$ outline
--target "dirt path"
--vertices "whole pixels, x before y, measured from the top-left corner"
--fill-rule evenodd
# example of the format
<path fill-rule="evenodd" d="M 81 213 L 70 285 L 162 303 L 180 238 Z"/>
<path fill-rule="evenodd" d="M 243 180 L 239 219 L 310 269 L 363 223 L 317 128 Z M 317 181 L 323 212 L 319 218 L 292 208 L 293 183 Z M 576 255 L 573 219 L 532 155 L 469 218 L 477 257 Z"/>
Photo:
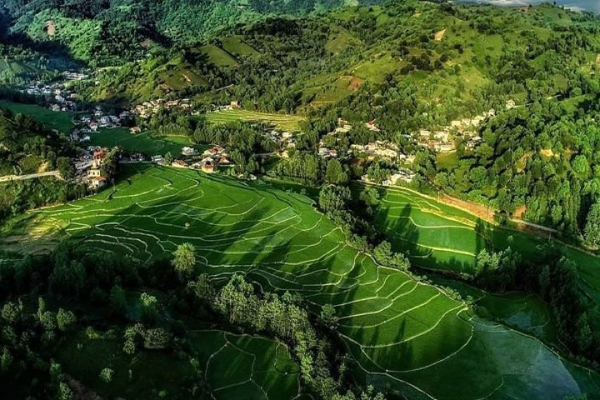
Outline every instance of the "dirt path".
<path fill-rule="evenodd" d="M 0 177 L 0 182 L 5 182 L 22 180 L 26 180 L 52 176 L 62 180 L 61 174 L 57 171 L 49 171 L 47 172 L 24 175 L 8 175 Z"/>
<path fill-rule="evenodd" d="M 494 220 L 495 210 L 489 207 L 456 198 L 446 194 L 442 194 L 437 200 L 442 203 L 454 206 L 460 209 L 478 217 L 488 222 L 492 223 L 496 222 Z"/>

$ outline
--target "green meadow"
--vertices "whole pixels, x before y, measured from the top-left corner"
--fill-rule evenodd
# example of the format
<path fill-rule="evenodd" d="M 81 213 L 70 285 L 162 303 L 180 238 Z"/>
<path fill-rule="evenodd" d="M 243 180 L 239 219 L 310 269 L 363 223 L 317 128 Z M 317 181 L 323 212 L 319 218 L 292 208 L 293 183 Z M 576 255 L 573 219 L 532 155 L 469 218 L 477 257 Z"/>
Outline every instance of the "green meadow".
<path fill-rule="evenodd" d="M 129 153 L 138 152 L 151 156 L 154 155 L 164 155 L 169 152 L 175 157 L 180 154 L 183 147 L 193 145 L 188 136 L 163 136 L 155 135 L 150 132 L 145 132 L 133 134 L 126 128 L 116 128 L 112 129 L 105 129 L 100 132 L 90 134 L 91 140 L 91 144 L 97 146 L 110 147 L 119 146 Z"/>
<path fill-rule="evenodd" d="M 30 104 L 18 103 L 4 100 L 0 100 L 0 108 L 11 111 L 16 114 L 19 113 L 30 116 L 32 118 L 42 124 L 48 129 L 54 129 L 65 134 L 69 134 L 74 127 L 74 125 L 72 121 L 74 114 L 70 112 L 55 112 L 41 106 Z"/>
<path fill-rule="evenodd" d="M 300 129 L 299 123 L 305 119 L 300 116 L 294 115 L 276 114 L 250 111 L 239 109 L 234 110 L 230 110 L 218 111 L 206 114 L 205 117 L 210 123 L 222 124 L 234 121 L 255 121 L 268 123 L 282 130 L 297 131 Z"/>
<path fill-rule="evenodd" d="M 333 304 L 339 317 L 338 335 L 356 362 L 357 377 L 362 382 L 418 399 L 473 399 L 542 398 L 557 399 L 586 392 L 593 399 L 600 382 L 600 375 L 567 361 L 534 337 L 475 315 L 469 306 L 452 298 L 440 287 L 418 280 L 400 271 L 379 266 L 369 255 L 358 252 L 347 244 L 341 230 L 315 209 L 312 200 L 302 195 L 277 189 L 261 181 L 250 183 L 216 175 L 206 175 L 197 171 L 137 165 L 124 168 L 122 179 L 114 188 L 88 198 L 30 213 L 11 223 L 15 235 L 32 229 L 76 241 L 81 248 L 148 260 L 172 251 L 183 242 L 193 243 L 197 254 L 197 272 L 206 272 L 214 279 L 224 279 L 239 271 L 265 289 L 302 294 L 315 313 L 325 304 Z M 248 382 L 248 375 L 257 372 L 248 359 L 245 367 L 220 366 L 237 376 L 212 385 L 254 394 L 257 388 Z M 423 200 L 410 202 L 411 213 L 405 213 L 401 197 L 391 192 L 393 196 L 386 196 L 401 217 L 432 206 Z M 457 212 L 453 220 L 446 219 L 444 224 L 460 232 L 468 217 Z M 237 359 L 239 352 L 228 346 L 221 362 Z M 436 221 L 419 221 L 420 227 L 440 225 Z M 206 342 L 207 354 L 214 354 L 218 349 Z M 466 238 L 461 248 L 475 250 Z M 513 315 L 510 300 L 503 314 Z M 247 387 L 230 385 L 242 381 L 248 383 Z M 210 381 L 213 363 L 206 368 Z M 224 392 L 222 398 L 232 398 L 232 392 Z M 223 375 L 215 372 L 215 380 Z"/>
<path fill-rule="evenodd" d="M 501 250 L 509 246 L 521 253 L 523 257 L 534 260 L 538 258 L 548 242 L 547 238 L 489 224 L 458 208 L 440 203 L 429 197 L 408 189 L 398 187 L 384 191 L 376 216 L 376 224 L 386 235 L 396 248 L 408 253 L 413 264 L 427 268 L 469 273 L 474 272 L 477 254 L 485 248 Z M 600 302 L 600 258 L 554 241 L 555 246 L 562 250 L 568 258 L 576 262 L 579 269 L 583 287 L 595 300 Z"/>

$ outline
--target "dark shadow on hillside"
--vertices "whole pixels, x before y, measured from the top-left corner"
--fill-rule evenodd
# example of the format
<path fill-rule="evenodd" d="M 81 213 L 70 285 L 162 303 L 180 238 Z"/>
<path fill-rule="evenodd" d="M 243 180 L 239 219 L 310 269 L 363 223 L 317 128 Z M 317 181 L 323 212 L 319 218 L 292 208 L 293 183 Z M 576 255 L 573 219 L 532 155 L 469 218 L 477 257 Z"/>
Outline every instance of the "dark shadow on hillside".
<path fill-rule="evenodd" d="M 270 229 L 270 224 L 260 221 L 274 212 L 267 204 L 259 204 L 248 212 L 235 218 L 227 214 L 227 209 L 215 212 L 209 207 L 219 207 L 219 204 L 203 208 L 201 203 L 194 203 L 203 188 L 203 182 L 214 179 L 198 173 L 185 175 L 199 182 L 197 189 L 183 190 L 176 196 L 159 198 L 172 193 L 166 192 L 158 193 L 154 202 L 149 194 L 140 197 L 143 207 L 137 201 L 122 209 L 113 210 L 114 215 L 98 218 L 90 229 L 77 232 L 77 240 L 83 242 L 92 235 L 99 233 L 96 227 L 102 226 L 103 234 L 112 235 L 115 228 L 122 228 L 134 232 L 154 235 L 160 238 L 167 251 L 165 252 L 150 239 L 147 243 L 153 245 L 148 250 L 156 257 L 166 257 L 174 247 L 168 241 L 178 244 L 189 242 L 197 248 L 198 273 L 221 273 L 248 272 L 254 269 L 262 263 L 274 263 L 284 260 L 290 249 L 290 242 L 278 240 L 277 231 L 285 226 Z M 110 208 L 111 202 L 119 201 L 119 195 L 128 195 L 127 190 L 130 184 L 137 184 L 154 171 L 164 171 L 164 168 L 141 165 L 122 167 L 116 186 L 110 186 L 100 193 L 104 209 Z M 249 238 L 247 247 L 232 248 L 241 241 Z M 221 195 L 230 202 L 236 200 L 225 190 Z M 102 248 L 102 243 L 86 245 L 89 249 Z M 168 176 L 158 176 L 166 184 L 173 183 Z M 137 248 L 140 254 L 133 254 L 137 258 L 144 259 L 145 255 Z M 266 246 L 274 246 L 273 250 L 263 251 Z M 151 214 L 158 219 L 154 221 L 147 217 Z M 121 237 L 127 237 L 131 234 L 120 232 Z M 236 254 L 224 254 L 229 250 L 234 250 Z M 240 188 L 235 190 L 254 190 L 251 188 Z M 253 233 L 254 228 L 265 231 Z M 210 267 L 223 265 L 222 269 Z M 158 185 L 154 188 L 158 191 L 162 188 Z M 244 208 L 237 208 L 236 213 Z M 137 238 L 141 235 L 130 235 Z M 241 248 L 248 249 L 244 253 Z"/>
<path fill-rule="evenodd" d="M 419 246 L 420 234 L 420 229 L 411 222 L 411 216 L 413 209 L 412 204 L 407 204 L 402 209 L 399 215 L 392 216 L 389 207 L 380 207 L 377 216 L 377 226 L 383 232 L 395 251 L 401 252 L 409 256 L 412 265 L 427 269 L 433 269 L 452 273 L 473 272 L 475 265 L 474 257 L 466 255 L 461 259 L 460 255 L 450 255 L 444 260 L 437 259 L 432 256 L 432 251 L 424 247 Z M 475 229 L 475 256 L 482 250 L 491 248 L 493 241 L 493 232 L 487 223 L 478 218 Z M 446 234 L 445 228 L 440 228 L 441 233 Z M 474 259 L 471 261 L 465 261 L 465 257 Z M 435 242 L 431 246 L 436 247 Z M 444 241 L 441 238 L 440 243 Z"/>

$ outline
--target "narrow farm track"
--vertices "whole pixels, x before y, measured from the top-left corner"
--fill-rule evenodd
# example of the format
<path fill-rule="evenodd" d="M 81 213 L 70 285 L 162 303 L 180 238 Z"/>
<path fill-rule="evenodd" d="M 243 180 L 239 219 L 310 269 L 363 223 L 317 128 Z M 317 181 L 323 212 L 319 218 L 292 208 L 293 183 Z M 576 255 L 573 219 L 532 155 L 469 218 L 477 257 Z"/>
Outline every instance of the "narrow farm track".
<path fill-rule="evenodd" d="M 519 392 L 528 393 L 528 398 L 561 399 L 567 395 L 579 395 L 582 387 L 600 383 L 599 375 L 566 362 L 536 339 L 474 317 L 466 305 L 451 298 L 443 290 L 424 282 L 419 282 L 399 271 L 380 266 L 369 256 L 358 252 L 346 244 L 343 233 L 313 207 L 311 201 L 303 196 L 278 190 L 259 182 L 251 185 L 232 179 L 203 175 L 194 171 L 144 166 L 130 166 L 125 169 L 132 183 L 120 182 L 111 200 L 107 192 L 68 205 L 44 209 L 37 213 L 36 224 L 59 224 L 66 235 L 83 247 L 146 260 L 174 250 L 179 243 L 190 242 L 197 248 L 198 270 L 218 279 L 242 272 L 266 290 L 297 292 L 304 295 L 310 308 L 317 313 L 323 304 L 333 304 L 340 318 L 339 335 L 359 367 L 359 377 L 368 383 L 419 399 L 494 399 L 509 398 Z M 262 376 L 254 354 L 225 336 L 221 347 L 212 354 L 205 368 L 207 377 L 218 377 L 222 361 L 233 359 L 225 353 L 235 353 L 240 361 L 240 379 L 212 383 L 216 399 L 229 398 L 237 391 L 248 391 L 261 398 L 276 398 L 260 380 Z M 435 210 L 435 204 L 415 204 L 411 212 Z M 463 230 L 456 222 L 444 217 L 443 224 L 450 230 Z M 412 219 L 402 218 L 409 241 Z M 474 249 L 448 248 L 444 250 L 474 254 Z M 403 199 L 390 199 L 396 208 Z M 443 236 L 437 247 L 445 246 Z M 432 228 L 435 224 L 420 224 Z"/>

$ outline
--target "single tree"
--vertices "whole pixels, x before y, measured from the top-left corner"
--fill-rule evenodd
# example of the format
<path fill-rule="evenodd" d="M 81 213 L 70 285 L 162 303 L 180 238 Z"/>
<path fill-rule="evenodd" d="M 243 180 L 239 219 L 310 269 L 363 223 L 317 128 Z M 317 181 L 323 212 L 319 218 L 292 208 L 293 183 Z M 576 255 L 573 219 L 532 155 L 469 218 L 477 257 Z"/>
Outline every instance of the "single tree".
<path fill-rule="evenodd" d="M 56 316 L 57 320 L 58 329 L 63 332 L 66 331 L 76 323 L 76 318 L 73 312 L 64 310 L 65 309 L 60 308 Z"/>
<path fill-rule="evenodd" d="M 104 368 L 100 373 L 99 375 L 100 379 L 106 383 L 110 383 L 112 380 L 114 373 L 114 372 L 112 369 L 108 368 Z"/>
<path fill-rule="evenodd" d="M 173 257 L 172 263 L 177 273 L 182 280 L 191 275 L 193 271 L 194 267 L 196 263 L 195 252 L 194 246 L 188 242 L 183 244 L 179 245 L 173 254 L 174 258 Z"/>
<path fill-rule="evenodd" d="M 588 214 L 587 219 L 586 225 L 584 231 L 584 238 L 587 244 L 591 246 L 596 247 L 600 245 L 600 201 L 597 201 L 592 207 Z"/>

